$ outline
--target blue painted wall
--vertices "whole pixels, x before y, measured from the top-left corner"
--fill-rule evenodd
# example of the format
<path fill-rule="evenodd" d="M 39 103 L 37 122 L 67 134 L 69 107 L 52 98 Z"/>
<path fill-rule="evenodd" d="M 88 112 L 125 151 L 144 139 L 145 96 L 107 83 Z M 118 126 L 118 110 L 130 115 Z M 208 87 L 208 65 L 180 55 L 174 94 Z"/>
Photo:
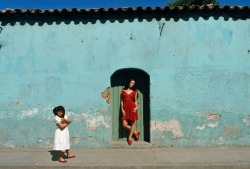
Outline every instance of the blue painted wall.
<path fill-rule="evenodd" d="M 0 148 L 15 148 L 28 147 L 43 148 L 52 147 L 55 127 L 52 110 L 57 105 L 65 105 L 66 111 L 73 122 L 70 126 L 70 131 L 72 147 L 109 147 L 112 142 L 112 124 L 110 107 L 100 95 L 110 84 L 110 76 L 117 70 L 124 68 L 138 68 L 147 72 L 150 76 L 151 143 L 155 146 L 237 146 L 241 145 L 250 146 L 250 89 L 250 20 L 235 20 L 222 17 L 205 19 L 201 17 L 191 18 L 187 20 L 169 18 L 157 20 L 109 21 L 102 22 L 98 20 L 93 22 L 53 22 L 52 24 L 35 22 L 35 24 L 15 22 L 5 23 L 1 22 L 0 47 Z"/>

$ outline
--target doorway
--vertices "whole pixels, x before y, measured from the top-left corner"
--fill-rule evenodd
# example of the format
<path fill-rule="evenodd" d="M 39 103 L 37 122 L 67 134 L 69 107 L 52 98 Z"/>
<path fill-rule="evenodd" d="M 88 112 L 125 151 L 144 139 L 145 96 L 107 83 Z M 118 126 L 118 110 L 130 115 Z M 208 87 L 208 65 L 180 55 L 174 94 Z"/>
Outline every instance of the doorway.
<path fill-rule="evenodd" d="M 127 130 L 122 127 L 122 122 L 121 118 L 122 115 L 120 105 L 121 100 L 120 97 L 121 92 L 126 83 L 131 79 L 134 79 L 136 83 L 136 87 L 138 92 L 138 112 L 139 118 L 137 122 L 136 120 L 136 130 L 141 131 L 140 140 L 148 142 L 150 142 L 150 97 L 149 99 L 150 91 L 150 76 L 144 71 L 140 69 L 134 68 L 123 68 L 125 69 L 120 69 L 114 72 L 111 77 L 111 96 L 112 118 L 112 140 L 115 141 L 123 141 L 127 140 L 128 132 Z"/>

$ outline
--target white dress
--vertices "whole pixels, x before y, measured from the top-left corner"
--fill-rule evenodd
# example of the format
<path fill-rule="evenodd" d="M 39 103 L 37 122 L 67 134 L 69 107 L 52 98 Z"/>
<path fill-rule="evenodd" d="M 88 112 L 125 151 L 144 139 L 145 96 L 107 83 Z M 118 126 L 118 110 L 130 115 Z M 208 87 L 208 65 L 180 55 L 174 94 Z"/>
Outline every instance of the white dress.
<path fill-rule="evenodd" d="M 55 132 L 54 143 L 53 150 L 60 150 L 62 151 L 70 149 L 69 132 L 68 127 L 67 127 L 62 130 L 57 126 L 57 128 Z M 61 118 L 57 116 L 56 115 L 54 120 L 56 124 L 57 123 L 61 122 Z M 63 117 L 66 119 L 67 119 L 67 116 Z"/>

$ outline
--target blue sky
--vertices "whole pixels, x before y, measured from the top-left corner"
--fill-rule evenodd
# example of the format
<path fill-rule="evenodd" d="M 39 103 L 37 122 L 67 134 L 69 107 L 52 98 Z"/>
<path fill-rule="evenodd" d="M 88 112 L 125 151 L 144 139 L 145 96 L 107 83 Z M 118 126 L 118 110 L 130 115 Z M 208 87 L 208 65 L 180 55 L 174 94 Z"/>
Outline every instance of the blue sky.
<path fill-rule="evenodd" d="M 154 7 L 159 6 L 161 7 L 171 0 L 0 0 L 0 10 L 2 10 L 7 8 L 16 9 L 14 8 L 25 9 L 57 9 L 66 8 L 70 9 L 75 8 L 100 8 L 102 7 L 107 8 L 114 7 L 112 8 L 125 7 L 134 7 L 132 8 L 139 6 L 145 7 L 149 6 Z M 250 0 L 217 0 L 220 4 L 222 6 L 226 5 L 235 6 L 250 6 Z"/>

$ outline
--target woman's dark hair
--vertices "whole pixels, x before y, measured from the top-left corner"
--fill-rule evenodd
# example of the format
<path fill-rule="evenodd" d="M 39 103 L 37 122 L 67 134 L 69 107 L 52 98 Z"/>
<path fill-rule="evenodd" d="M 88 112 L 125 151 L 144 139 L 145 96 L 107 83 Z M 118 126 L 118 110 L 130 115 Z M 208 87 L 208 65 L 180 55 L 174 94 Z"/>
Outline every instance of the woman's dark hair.
<path fill-rule="evenodd" d="M 57 115 L 57 112 L 60 111 L 63 113 L 63 118 L 65 115 L 65 110 L 63 106 L 58 106 L 54 108 L 53 111 L 54 115 Z"/>
<path fill-rule="evenodd" d="M 136 81 L 133 79 L 129 79 L 127 82 L 126 86 L 124 88 L 125 90 L 129 88 L 129 85 L 131 81 Z M 134 92 L 136 89 L 136 84 L 135 84 L 132 89 Z"/>

